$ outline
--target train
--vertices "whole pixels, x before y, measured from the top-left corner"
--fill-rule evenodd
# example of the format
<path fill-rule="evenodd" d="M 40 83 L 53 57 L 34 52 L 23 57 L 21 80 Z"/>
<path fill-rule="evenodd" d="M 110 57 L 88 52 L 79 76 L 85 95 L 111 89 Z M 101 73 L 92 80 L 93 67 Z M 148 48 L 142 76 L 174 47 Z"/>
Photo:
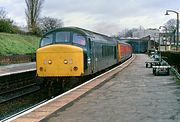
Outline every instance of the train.
<path fill-rule="evenodd" d="M 56 29 L 50 31 L 43 35 L 42 39 L 40 41 L 39 47 L 36 52 L 36 59 L 37 77 L 42 78 L 57 78 L 78 77 L 83 77 L 90 76 L 107 68 L 125 61 L 132 56 L 132 48 L 130 44 L 124 43 L 114 38 L 98 33 L 77 27 L 65 27 Z"/>

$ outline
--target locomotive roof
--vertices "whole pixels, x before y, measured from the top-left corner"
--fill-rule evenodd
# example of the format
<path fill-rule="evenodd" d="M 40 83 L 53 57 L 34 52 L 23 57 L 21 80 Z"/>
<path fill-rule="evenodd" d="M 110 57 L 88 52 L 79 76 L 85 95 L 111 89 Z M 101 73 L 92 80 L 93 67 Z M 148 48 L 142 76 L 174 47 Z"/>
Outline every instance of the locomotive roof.
<path fill-rule="evenodd" d="M 85 36 L 89 36 L 95 38 L 106 41 L 107 43 L 107 41 L 113 43 L 111 42 L 116 42 L 117 41 L 119 43 L 131 45 L 127 43 L 116 39 L 103 34 L 98 33 L 91 31 L 81 28 L 77 27 L 64 27 L 62 28 L 58 28 L 50 31 L 43 35 L 46 36 L 48 34 L 58 31 L 73 31 L 78 32 Z M 105 39 L 102 39 L 103 38 Z"/>
<path fill-rule="evenodd" d="M 104 40 L 107 44 L 107 42 L 111 43 L 116 42 L 115 39 L 112 38 L 106 35 L 102 34 L 87 30 L 82 28 L 76 27 L 65 27 L 61 28 L 58 28 L 50 31 L 43 35 L 46 36 L 48 34 L 58 31 L 72 31 L 80 33 L 85 36 L 88 36 L 94 38 L 94 39 L 99 41 L 100 40 L 104 42 Z"/>
<path fill-rule="evenodd" d="M 106 35 L 102 34 L 87 30 L 82 28 L 76 27 L 64 27 L 62 28 L 58 28 L 50 31 L 44 34 L 45 35 L 50 34 L 48 33 L 53 33 L 53 32 L 66 30 L 70 31 L 74 31 L 79 32 L 84 35 L 93 37 L 97 35 L 101 36 L 105 38 L 112 38 Z"/>
<path fill-rule="evenodd" d="M 83 34 L 89 36 L 91 36 L 95 34 L 96 35 L 105 36 L 103 37 L 112 38 L 106 35 L 102 34 L 87 30 L 82 28 L 76 27 L 64 27 L 62 28 L 58 28 L 50 31 L 44 34 L 45 35 L 46 35 L 53 32 L 67 30 L 72 31 L 70 30 L 75 31 L 77 31 L 78 33 L 78 31 Z"/>

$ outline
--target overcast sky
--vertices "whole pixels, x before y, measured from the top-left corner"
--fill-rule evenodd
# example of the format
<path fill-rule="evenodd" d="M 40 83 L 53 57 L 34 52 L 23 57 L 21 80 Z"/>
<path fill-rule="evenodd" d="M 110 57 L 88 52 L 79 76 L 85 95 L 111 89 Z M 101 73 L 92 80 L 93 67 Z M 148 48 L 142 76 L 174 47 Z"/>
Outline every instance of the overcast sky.
<path fill-rule="evenodd" d="M 64 22 L 64 26 L 77 26 L 83 28 L 110 35 L 118 32 L 126 28 L 137 28 L 141 25 L 145 28 L 157 28 L 162 25 L 170 19 L 172 18 L 176 18 L 176 14 L 171 12 L 169 16 L 164 16 L 166 9 L 176 10 L 174 11 L 180 12 L 180 0 L 45 0 L 42 8 L 41 17 L 46 16 L 54 17 L 60 19 Z M 25 0 L 0 0 L 0 7 L 3 7 L 8 13 L 8 17 L 12 18 L 14 21 L 20 25 L 26 25 L 25 12 Z"/>

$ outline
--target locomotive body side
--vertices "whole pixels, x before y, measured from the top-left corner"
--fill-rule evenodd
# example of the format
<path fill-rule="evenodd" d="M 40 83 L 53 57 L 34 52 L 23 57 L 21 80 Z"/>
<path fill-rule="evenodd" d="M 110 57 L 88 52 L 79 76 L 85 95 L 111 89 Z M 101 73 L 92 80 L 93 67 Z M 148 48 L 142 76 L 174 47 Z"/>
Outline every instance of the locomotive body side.
<path fill-rule="evenodd" d="M 117 41 L 112 39 L 113 38 L 107 37 L 106 37 L 99 35 L 95 35 L 95 33 L 91 41 L 91 46 L 92 44 L 90 51 L 92 62 L 92 73 L 96 73 L 97 72 L 105 69 L 113 65 L 117 64 L 118 60 L 117 53 L 118 52 L 117 49 Z"/>
<path fill-rule="evenodd" d="M 129 44 L 118 41 L 118 62 L 123 62 L 132 56 L 132 48 L 130 44 L 129 46 Z"/>

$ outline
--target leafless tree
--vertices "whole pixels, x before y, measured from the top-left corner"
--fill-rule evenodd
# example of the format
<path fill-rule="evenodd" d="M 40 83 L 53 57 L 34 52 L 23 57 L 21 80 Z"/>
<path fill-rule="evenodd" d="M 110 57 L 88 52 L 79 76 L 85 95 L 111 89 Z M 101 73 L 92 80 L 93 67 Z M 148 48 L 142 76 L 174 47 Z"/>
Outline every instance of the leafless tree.
<path fill-rule="evenodd" d="M 38 19 L 42 8 L 42 3 L 43 5 L 44 0 L 25 0 L 27 8 L 25 9 L 25 13 L 26 15 L 28 28 L 30 32 L 36 34 L 38 29 L 37 22 Z"/>
<path fill-rule="evenodd" d="M 50 17 L 44 17 L 40 19 L 39 22 L 40 29 L 41 29 L 43 33 L 53 29 L 59 28 L 63 27 L 63 23 L 61 19 L 54 18 Z"/>
<path fill-rule="evenodd" d="M 145 28 L 142 26 L 138 27 L 140 28 L 136 28 L 128 29 L 126 28 L 122 30 L 123 31 L 118 33 L 122 36 L 119 37 L 133 37 L 133 32 L 140 30 L 143 30 Z"/>
<path fill-rule="evenodd" d="M 168 20 L 165 24 L 165 25 L 169 31 L 174 31 L 176 28 L 176 19 L 172 19 Z"/>
<path fill-rule="evenodd" d="M 0 8 L 0 19 L 5 19 L 7 15 L 7 13 L 4 8 Z"/>

